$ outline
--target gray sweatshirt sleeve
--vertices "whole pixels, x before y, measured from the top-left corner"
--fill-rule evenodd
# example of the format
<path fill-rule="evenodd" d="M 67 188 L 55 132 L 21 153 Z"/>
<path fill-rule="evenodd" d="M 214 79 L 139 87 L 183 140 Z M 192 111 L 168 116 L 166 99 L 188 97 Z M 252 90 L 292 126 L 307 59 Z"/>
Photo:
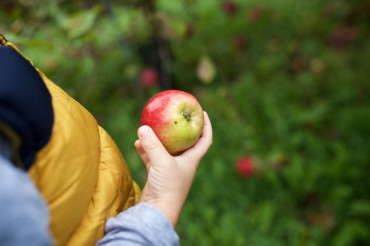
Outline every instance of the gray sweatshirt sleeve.
<path fill-rule="evenodd" d="M 179 245 L 179 237 L 166 217 L 155 207 L 147 203 L 142 202 L 137 205 L 119 214 L 115 217 L 108 220 L 105 226 L 106 234 L 103 239 L 98 242 L 97 246 L 111 246 L 118 245 L 139 246 L 137 245 L 170 246 Z"/>
<path fill-rule="evenodd" d="M 48 245 L 53 245 L 53 241 L 48 228 L 49 220 L 49 216 L 47 207 L 44 201 L 26 172 L 15 167 L 9 160 L 11 153 L 11 146 L 0 133 L 0 243 L 2 246 L 23 245 L 37 246 Z"/>

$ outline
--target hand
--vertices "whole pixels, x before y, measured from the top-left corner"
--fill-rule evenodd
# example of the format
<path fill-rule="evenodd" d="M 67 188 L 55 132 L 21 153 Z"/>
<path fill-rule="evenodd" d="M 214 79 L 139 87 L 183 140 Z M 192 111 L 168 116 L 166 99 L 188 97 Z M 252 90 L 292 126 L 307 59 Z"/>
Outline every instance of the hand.
<path fill-rule="evenodd" d="M 173 156 L 168 153 L 151 128 L 147 126 L 143 126 L 138 129 L 139 140 L 135 141 L 135 146 L 147 168 L 148 174 L 148 178 L 140 199 L 141 202 L 146 202 L 155 206 L 168 218 L 173 227 L 175 227 L 192 183 L 199 163 L 208 150 L 212 143 L 212 127 L 208 115 L 204 111 L 204 128 L 201 136 L 194 146 L 177 156 Z"/>

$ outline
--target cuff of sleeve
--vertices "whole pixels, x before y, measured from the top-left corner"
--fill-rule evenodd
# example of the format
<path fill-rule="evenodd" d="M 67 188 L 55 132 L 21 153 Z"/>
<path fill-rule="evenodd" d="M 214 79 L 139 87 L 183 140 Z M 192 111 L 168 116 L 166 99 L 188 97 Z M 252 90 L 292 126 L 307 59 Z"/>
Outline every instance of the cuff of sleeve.
<path fill-rule="evenodd" d="M 112 243 L 113 242 L 120 242 L 131 243 L 131 245 L 142 244 L 140 243 L 151 245 L 179 245 L 179 238 L 176 232 L 168 220 L 159 209 L 148 203 L 142 202 L 134 206 L 119 214 L 114 218 L 110 218 L 105 225 L 106 235 L 100 242 L 104 244 L 104 241 Z"/>

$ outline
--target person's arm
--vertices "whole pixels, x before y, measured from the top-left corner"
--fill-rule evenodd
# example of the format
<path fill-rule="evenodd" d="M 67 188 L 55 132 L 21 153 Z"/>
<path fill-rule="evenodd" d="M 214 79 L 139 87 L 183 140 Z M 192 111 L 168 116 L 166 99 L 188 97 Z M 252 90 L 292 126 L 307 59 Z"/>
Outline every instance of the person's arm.
<path fill-rule="evenodd" d="M 146 126 L 140 127 L 138 131 L 139 140 L 135 141 L 135 146 L 139 153 L 147 168 L 148 174 L 148 178 L 141 197 L 139 204 L 119 214 L 117 217 L 109 219 L 106 225 L 106 235 L 97 245 L 107 245 L 178 245 L 179 241 L 178 237 L 174 229 L 176 225 L 182 209 L 195 175 L 196 170 L 202 157 L 205 155 L 212 143 L 212 128 L 208 115 L 204 112 L 205 122 L 204 129 L 200 138 L 194 146 L 178 156 L 172 156 L 167 152 L 150 127 Z"/>
<path fill-rule="evenodd" d="M 10 160 L 12 148 L 10 144 L 4 136 L 0 134 L 0 244 L 5 246 L 8 245 L 33 245 L 37 246 L 44 245 L 53 245 L 53 240 L 48 228 L 49 220 L 49 216 L 47 207 L 36 187 L 25 171 L 21 170 L 13 165 Z"/>

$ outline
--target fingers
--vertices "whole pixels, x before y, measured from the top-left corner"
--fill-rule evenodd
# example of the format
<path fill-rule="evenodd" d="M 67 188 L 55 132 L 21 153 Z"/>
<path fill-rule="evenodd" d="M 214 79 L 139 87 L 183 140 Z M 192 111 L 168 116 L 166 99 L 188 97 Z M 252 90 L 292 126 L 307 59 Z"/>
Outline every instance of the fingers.
<path fill-rule="evenodd" d="M 204 126 L 203 131 L 199 139 L 193 147 L 186 151 L 182 154 L 183 157 L 196 158 L 199 160 L 204 156 L 212 144 L 213 140 L 213 136 L 212 127 L 210 120 L 207 113 L 205 111 L 204 113 Z"/>
<path fill-rule="evenodd" d="M 135 142 L 135 146 L 141 158 L 145 164 L 147 168 L 148 173 L 151 166 L 151 163 L 148 157 L 148 156 L 142 146 L 140 140 L 136 140 Z"/>
<path fill-rule="evenodd" d="M 140 140 L 136 140 L 134 145 L 135 145 L 136 148 L 141 157 L 144 157 L 142 156 L 146 155 L 145 151 L 142 146 L 140 142 Z M 145 162 L 144 159 L 143 161 Z"/>
<path fill-rule="evenodd" d="M 204 113 L 204 128 L 200 139 L 202 142 L 202 144 L 204 144 L 207 146 L 205 150 L 206 152 L 212 144 L 213 142 L 213 132 L 211 122 L 207 113 L 205 111 Z"/>
<path fill-rule="evenodd" d="M 143 160 L 146 164 L 149 162 L 153 164 L 154 163 L 162 163 L 170 157 L 170 156 L 151 128 L 147 126 L 142 126 L 138 129 L 139 143 L 135 143 L 135 146 Z"/>

